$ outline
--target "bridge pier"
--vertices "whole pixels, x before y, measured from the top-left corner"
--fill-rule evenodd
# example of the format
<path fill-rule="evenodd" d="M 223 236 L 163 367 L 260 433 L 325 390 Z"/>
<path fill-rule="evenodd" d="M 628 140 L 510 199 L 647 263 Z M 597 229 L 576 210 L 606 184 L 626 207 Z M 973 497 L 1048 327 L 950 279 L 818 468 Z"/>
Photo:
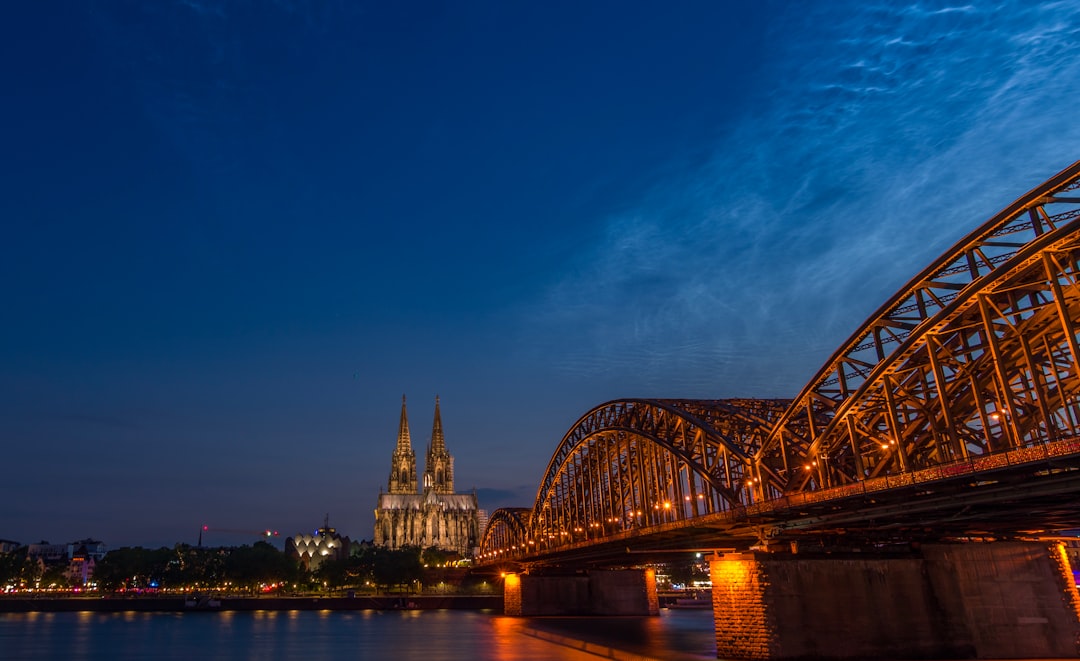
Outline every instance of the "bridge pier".
<path fill-rule="evenodd" d="M 816 555 L 758 552 L 718 555 L 710 561 L 718 658 L 736 659 L 861 658 L 899 659 L 920 658 L 1077 658 L 1080 629 L 1080 598 L 1063 547 L 1033 541 L 930 545 L 903 557 L 859 553 Z"/>
<path fill-rule="evenodd" d="M 507 574 L 504 578 L 504 614 L 515 616 L 562 615 L 658 615 L 659 609 L 655 573 L 652 569 L 639 570 L 592 570 L 584 574 L 564 575 L 551 575 Z"/>

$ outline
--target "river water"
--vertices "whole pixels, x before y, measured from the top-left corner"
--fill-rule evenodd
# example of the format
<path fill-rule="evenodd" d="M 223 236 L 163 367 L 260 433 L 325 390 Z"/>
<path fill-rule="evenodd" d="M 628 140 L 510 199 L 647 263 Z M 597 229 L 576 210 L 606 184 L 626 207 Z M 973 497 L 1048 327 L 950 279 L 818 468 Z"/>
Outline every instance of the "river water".
<path fill-rule="evenodd" d="M 513 618 L 477 611 L 368 611 L 274 611 L 191 613 L 21 613 L 0 615 L 0 657 L 3 661 L 53 659 L 88 661 L 151 659 L 195 661 L 206 659 L 285 659 L 342 661 L 351 659 L 538 661 L 552 659 L 579 660 L 600 658 L 584 648 L 603 654 L 607 647 L 653 659 L 715 659 L 711 611 L 662 611 L 661 617 Z"/>

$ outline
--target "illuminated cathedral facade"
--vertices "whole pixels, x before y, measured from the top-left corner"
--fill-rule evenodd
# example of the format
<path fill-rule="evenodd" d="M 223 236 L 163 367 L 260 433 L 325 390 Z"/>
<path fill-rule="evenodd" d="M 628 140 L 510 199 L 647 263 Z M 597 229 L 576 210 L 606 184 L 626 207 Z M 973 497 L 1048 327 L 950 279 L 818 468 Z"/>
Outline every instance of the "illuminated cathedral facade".
<path fill-rule="evenodd" d="M 481 531 L 478 503 L 476 494 L 454 494 L 454 462 L 446 446 L 437 396 L 431 439 L 427 449 L 422 483 L 417 481 L 416 458 L 412 447 L 405 399 L 403 395 L 397 444 L 392 456 L 387 492 L 380 493 L 375 515 L 374 545 L 396 549 L 404 546 L 433 547 L 459 554 L 463 558 L 472 557 L 479 544 Z"/>

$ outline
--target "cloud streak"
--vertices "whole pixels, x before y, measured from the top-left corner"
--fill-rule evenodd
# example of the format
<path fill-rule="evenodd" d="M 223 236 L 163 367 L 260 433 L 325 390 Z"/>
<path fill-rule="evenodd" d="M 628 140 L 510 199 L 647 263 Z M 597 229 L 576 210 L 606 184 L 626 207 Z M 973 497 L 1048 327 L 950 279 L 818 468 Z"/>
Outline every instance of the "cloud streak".
<path fill-rule="evenodd" d="M 1013 199 L 1077 158 L 1080 129 L 1071 117 L 1080 99 L 1080 10 L 1076 5 L 1005 3 L 939 7 L 929 4 L 796 8 L 777 20 L 770 38 L 777 46 L 741 119 L 715 145 L 705 166 L 674 168 L 682 174 L 657 183 L 629 212 L 608 219 L 603 238 L 580 255 L 574 268 L 527 315 L 543 321 L 530 341 L 568 376 L 611 376 L 655 396 L 792 396 L 862 320 L 926 264 Z M 546 340 L 571 336 L 570 344 Z"/>

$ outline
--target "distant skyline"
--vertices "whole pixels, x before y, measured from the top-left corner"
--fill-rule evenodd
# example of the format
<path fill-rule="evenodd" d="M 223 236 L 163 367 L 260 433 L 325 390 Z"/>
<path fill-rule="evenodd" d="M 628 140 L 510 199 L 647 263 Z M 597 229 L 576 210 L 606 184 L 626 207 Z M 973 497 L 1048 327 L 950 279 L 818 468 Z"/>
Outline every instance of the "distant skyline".
<path fill-rule="evenodd" d="M 4 453 L 0 537 L 25 543 L 98 538 L 109 546 L 195 543 L 200 526 L 299 533 L 329 523 L 354 539 L 371 539 L 376 495 L 386 486 L 403 392 L 408 396 L 414 448 L 422 458 L 438 394 L 458 491 L 477 491 L 482 509 L 527 505 L 561 436 L 588 409 L 615 398 L 792 397 L 867 316 L 933 259 L 1008 203 L 1080 157 L 1080 3 L 1026 2 L 652 3 L 328 3 L 89 0 L 59 8 L 29 2 L 7 8 L 0 29 L 3 239 L 0 243 L 0 436 Z"/>

